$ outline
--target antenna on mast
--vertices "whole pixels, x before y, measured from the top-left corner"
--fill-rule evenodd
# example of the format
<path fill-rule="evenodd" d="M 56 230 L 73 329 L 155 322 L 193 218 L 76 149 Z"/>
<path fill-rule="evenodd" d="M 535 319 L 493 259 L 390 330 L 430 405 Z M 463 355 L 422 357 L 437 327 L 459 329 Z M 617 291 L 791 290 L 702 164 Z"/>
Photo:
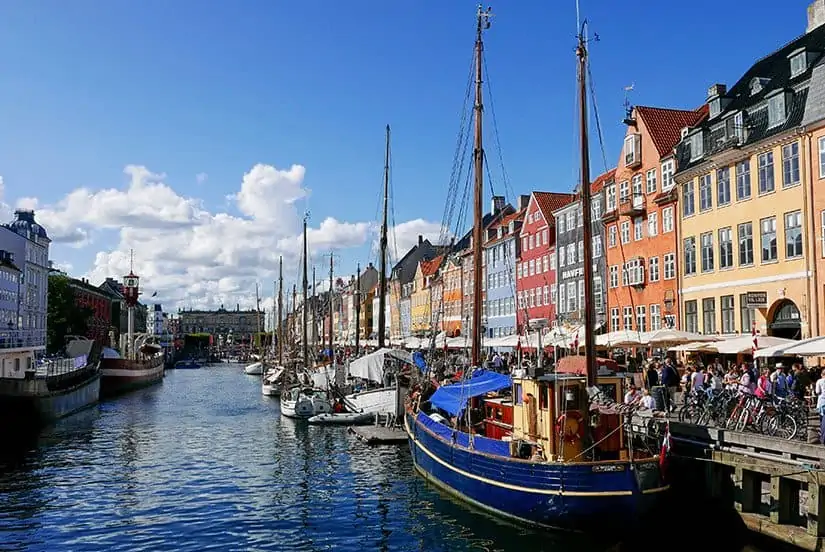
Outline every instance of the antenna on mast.
<path fill-rule="evenodd" d="M 635 120 L 632 116 L 633 111 L 633 107 L 629 99 L 629 93 L 634 91 L 635 87 L 635 82 L 629 85 L 624 87 L 624 95 L 625 97 L 624 102 L 624 106 L 626 114 L 625 118 L 622 122 L 626 125 L 631 126 L 635 125 Z"/>
<path fill-rule="evenodd" d="M 130 249 L 130 273 L 133 273 L 134 257 L 134 250 L 132 249 Z"/>
<path fill-rule="evenodd" d="M 482 4 L 478 4 L 477 9 L 477 18 L 478 22 L 479 30 L 483 29 L 485 30 L 490 28 L 491 24 L 490 20 L 493 16 L 492 9 L 489 5 L 485 11 Z"/>

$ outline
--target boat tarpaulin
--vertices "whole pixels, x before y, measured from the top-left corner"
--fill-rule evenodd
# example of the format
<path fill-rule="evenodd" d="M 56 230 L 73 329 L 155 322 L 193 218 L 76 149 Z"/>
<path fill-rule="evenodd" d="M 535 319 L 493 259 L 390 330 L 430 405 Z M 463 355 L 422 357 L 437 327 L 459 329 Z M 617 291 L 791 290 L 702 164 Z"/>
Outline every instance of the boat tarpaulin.
<path fill-rule="evenodd" d="M 421 351 L 416 351 L 412 353 L 412 359 L 414 364 L 419 368 L 422 373 L 426 374 L 428 370 L 427 364 L 423 354 Z"/>
<path fill-rule="evenodd" d="M 383 348 L 349 362 L 349 374 L 354 377 L 360 378 L 379 383 L 383 383 L 384 367 L 385 356 L 393 351 L 387 348 Z"/>
<path fill-rule="evenodd" d="M 468 379 L 460 382 L 439 387 L 430 399 L 432 405 L 453 415 L 457 415 L 464 410 L 467 402 L 470 398 L 481 396 L 489 392 L 508 388 L 513 384 L 509 375 L 483 370 L 478 370 Z"/>

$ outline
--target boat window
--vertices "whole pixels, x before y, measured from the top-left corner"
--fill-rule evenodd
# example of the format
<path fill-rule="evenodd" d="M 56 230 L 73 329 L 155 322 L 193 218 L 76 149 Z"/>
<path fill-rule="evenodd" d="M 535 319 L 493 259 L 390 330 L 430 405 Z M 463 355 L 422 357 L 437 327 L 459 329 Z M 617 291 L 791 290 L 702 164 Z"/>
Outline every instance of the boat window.
<path fill-rule="evenodd" d="M 548 410 L 549 400 L 549 386 L 545 384 L 540 384 L 539 393 L 539 405 L 540 409 L 544 410 Z"/>
<path fill-rule="evenodd" d="M 496 409 L 495 412 L 495 418 L 496 420 L 501 421 L 503 417 L 503 411 L 500 409 Z"/>
<path fill-rule="evenodd" d="M 514 384 L 514 402 L 517 406 L 523 404 L 523 400 L 522 385 L 520 384 Z"/>
<path fill-rule="evenodd" d="M 583 410 L 584 406 L 582 403 L 580 389 L 578 384 L 570 384 L 559 387 L 559 396 L 561 405 L 564 410 Z"/>

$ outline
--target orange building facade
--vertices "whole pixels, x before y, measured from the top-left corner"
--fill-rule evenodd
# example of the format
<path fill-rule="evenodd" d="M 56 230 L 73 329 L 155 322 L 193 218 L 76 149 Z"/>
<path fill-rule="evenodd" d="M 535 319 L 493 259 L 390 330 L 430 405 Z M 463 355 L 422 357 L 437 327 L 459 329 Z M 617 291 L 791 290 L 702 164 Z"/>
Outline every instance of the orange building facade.
<path fill-rule="evenodd" d="M 602 219 L 605 225 L 607 277 L 608 330 L 654 331 L 666 327 L 679 328 L 678 274 L 677 197 L 674 175 L 677 169 L 673 151 L 680 139 L 682 129 L 697 123 L 706 116 L 706 110 L 689 111 L 648 107 L 634 107 L 625 120 L 628 127 L 615 175 L 615 183 L 605 186 L 605 211 Z"/>
<path fill-rule="evenodd" d="M 462 289 L 462 266 L 459 256 L 451 255 L 444 260 L 439 270 L 443 290 L 442 295 L 443 307 L 440 319 L 440 329 L 446 332 L 448 336 L 453 337 L 460 335 L 461 331 L 461 321 L 463 296 Z"/>

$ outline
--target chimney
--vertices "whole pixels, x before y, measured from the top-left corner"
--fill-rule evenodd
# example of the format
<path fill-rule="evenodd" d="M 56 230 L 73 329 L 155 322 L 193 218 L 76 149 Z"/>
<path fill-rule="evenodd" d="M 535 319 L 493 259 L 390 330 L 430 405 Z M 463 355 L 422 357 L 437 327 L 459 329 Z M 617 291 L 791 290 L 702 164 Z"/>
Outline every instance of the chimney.
<path fill-rule="evenodd" d="M 809 33 L 821 26 L 825 23 L 825 0 L 814 0 L 808 7 L 807 11 L 808 19 L 808 23 L 806 32 Z"/>
<path fill-rule="evenodd" d="M 725 84 L 716 83 L 712 85 L 708 88 L 707 98 L 707 102 L 715 98 L 720 97 L 725 95 L 727 90 Z"/>
<path fill-rule="evenodd" d="M 505 196 L 492 196 L 491 214 L 495 215 L 504 209 L 505 203 Z"/>
<path fill-rule="evenodd" d="M 423 235 L 419 235 L 418 238 L 418 244 L 419 246 L 423 244 Z"/>
<path fill-rule="evenodd" d="M 370 270 L 374 268 L 373 264 L 374 263 L 370 262 L 368 264 L 368 270 Z"/>
<path fill-rule="evenodd" d="M 518 210 L 524 210 L 528 207 L 530 198 L 530 195 L 521 195 L 519 196 L 518 205 Z"/>
<path fill-rule="evenodd" d="M 236 311 L 240 312 L 238 311 L 240 311 L 240 307 L 238 302 L 236 305 Z"/>

